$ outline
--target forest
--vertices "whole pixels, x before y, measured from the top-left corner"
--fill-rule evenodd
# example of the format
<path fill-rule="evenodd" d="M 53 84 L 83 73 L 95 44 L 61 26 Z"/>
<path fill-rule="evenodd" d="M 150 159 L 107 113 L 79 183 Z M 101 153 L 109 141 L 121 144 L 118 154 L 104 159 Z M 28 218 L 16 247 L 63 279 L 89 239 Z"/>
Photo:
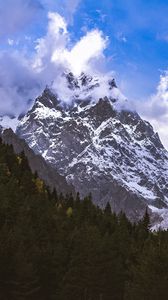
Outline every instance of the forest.
<path fill-rule="evenodd" d="M 91 194 L 81 200 L 79 193 L 75 196 L 72 195 L 57 194 L 56 190 L 50 191 L 43 181 L 38 178 L 38 174 L 32 174 L 24 153 L 17 155 L 13 152 L 12 146 L 4 145 L 0 139 L 0 300 L 159 300 L 168 300 L 168 231 L 150 232 L 150 220 L 147 210 L 141 222 L 132 224 L 123 213 L 116 215 L 108 203 L 103 211 L 92 203 Z"/>

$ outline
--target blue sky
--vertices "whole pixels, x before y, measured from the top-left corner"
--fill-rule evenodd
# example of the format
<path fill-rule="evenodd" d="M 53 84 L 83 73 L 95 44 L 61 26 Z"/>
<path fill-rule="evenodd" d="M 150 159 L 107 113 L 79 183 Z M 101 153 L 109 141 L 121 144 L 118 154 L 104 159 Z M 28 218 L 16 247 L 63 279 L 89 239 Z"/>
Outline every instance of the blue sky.
<path fill-rule="evenodd" d="M 47 24 L 47 13 L 49 10 L 58 12 L 66 18 L 68 23 L 72 39 L 72 42 L 79 39 L 85 32 L 94 28 L 102 30 L 105 35 L 109 37 L 108 47 L 105 52 L 106 56 L 109 57 L 107 67 L 115 71 L 117 80 L 123 91 L 129 98 L 135 99 L 136 98 L 145 100 L 150 94 L 155 92 L 156 87 L 159 80 L 160 73 L 167 68 L 168 62 L 168 0 L 140 0 L 117 0 L 91 1 L 93 0 L 69 1 L 69 6 L 66 1 L 52 0 L 48 1 L 26 0 L 18 1 L 14 0 L 0 1 L 0 8 L 12 10 L 7 17 L 11 16 L 13 8 L 9 6 L 16 1 L 24 13 L 24 18 L 19 20 L 20 15 L 18 13 L 18 25 L 14 23 L 13 28 L 1 29 L 1 49 L 8 47 L 7 39 L 11 39 L 20 40 L 19 45 L 14 46 L 18 48 L 29 47 L 31 52 L 32 41 L 41 36 L 45 33 Z M 71 3 L 76 3 L 75 9 L 71 13 Z M 23 4 L 27 2 L 28 3 L 26 9 Z M 25 37 L 31 37 L 31 41 L 27 38 L 25 41 Z M 25 10 L 29 10 L 29 15 Z"/>
<path fill-rule="evenodd" d="M 109 66 L 111 68 L 115 70 L 120 81 L 124 80 L 123 88 L 125 93 L 129 96 L 133 98 L 137 97 L 142 98 L 148 97 L 153 91 L 154 93 L 158 80 L 159 82 L 160 71 L 166 69 L 168 64 L 168 1 L 159 0 L 159 1 L 154 0 L 150 1 L 143 0 L 139 1 L 135 0 L 120 0 L 114 1 L 110 0 L 100 1 L 92 1 L 86 0 L 81 3 L 79 11 L 76 15 L 74 23 L 74 28 L 82 27 L 86 23 L 90 28 L 93 26 L 97 27 L 103 30 L 104 34 L 109 35 L 109 46 L 106 52 L 107 55 L 113 57 Z M 86 21 L 81 16 L 86 14 Z"/>
<path fill-rule="evenodd" d="M 102 57 L 103 67 L 106 71 L 113 71 L 118 85 L 125 96 L 136 103 L 138 112 L 152 123 L 159 132 L 164 142 L 168 146 L 167 130 L 168 126 L 168 73 L 163 72 L 167 71 L 168 63 L 168 0 L 44 0 L 0 0 L 0 100 L 0 114 L 15 112 L 19 113 L 25 110 L 30 99 L 35 97 L 40 91 L 39 86 L 46 84 L 57 74 L 51 61 L 53 53 L 56 57 L 56 50 L 62 51 L 66 50 L 66 55 L 74 57 L 69 53 L 67 54 L 68 49 L 74 49 L 74 53 L 84 45 L 82 55 L 78 55 L 77 65 L 82 57 L 88 48 L 94 48 L 93 52 L 99 57 L 98 65 Z M 60 26 L 58 36 L 54 38 L 54 28 L 52 33 L 49 28 L 52 22 L 58 25 L 58 15 L 54 22 L 49 12 L 57 13 L 63 17 L 62 22 L 66 32 L 60 33 L 65 30 Z M 32 61 L 43 64 L 44 70 L 39 77 L 39 72 L 32 71 Z M 95 47 L 94 39 L 88 36 L 90 32 L 94 33 L 97 40 L 101 45 L 99 50 Z M 75 47 L 84 36 L 88 37 L 76 49 Z M 57 43 L 61 46 L 57 50 Z M 43 48 L 45 54 L 41 53 Z M 59 68 L 58 62 L 56 68 Z"/>

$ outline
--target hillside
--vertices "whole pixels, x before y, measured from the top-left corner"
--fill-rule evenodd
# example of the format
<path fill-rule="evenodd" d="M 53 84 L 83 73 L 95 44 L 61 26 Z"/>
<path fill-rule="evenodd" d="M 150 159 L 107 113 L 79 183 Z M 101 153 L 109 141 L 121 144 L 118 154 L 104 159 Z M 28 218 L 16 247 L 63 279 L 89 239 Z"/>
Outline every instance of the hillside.
<path fill-rule="evenodd" d="M 15 155 L 11 146 L 4 145 L 0 140 L 0 246 L 0 299 L 11 300 L 50 300 L 54 299 L 63 300 L 85 299 L 122 300 L 128 299 L 141 300 L 167 299 L 168 288 L 167 284 L 168 268 L 168 232 L 153 233 L 149 232 L 149 217 L 147 211 L 141 222 L 136 225 L 130 223 L 124 214 L 114 215 L 108 203 L 104 211 L 92 205 L 90 196 L 81 201 L 78 194 L 75 200 L 71 195 L 64 197 L 55 192 L 51 193 L 44 183 L 37 176 L 32 174 L 24 154 Z"/>

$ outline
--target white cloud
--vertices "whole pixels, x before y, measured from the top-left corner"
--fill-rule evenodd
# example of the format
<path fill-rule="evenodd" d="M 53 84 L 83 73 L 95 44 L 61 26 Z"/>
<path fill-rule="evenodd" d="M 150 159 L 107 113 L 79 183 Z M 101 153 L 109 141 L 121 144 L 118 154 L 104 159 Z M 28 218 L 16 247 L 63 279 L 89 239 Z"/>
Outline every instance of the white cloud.
<path fill-rule="evenodd" d="M 116 36 L 116 37 L 118 40 L 119 41 L 125 43 L 127 43 L 127 38 L 122 32 L 118 32 Z"/>
<path fill-rule="evenodd" d="M 72 24 L 73 22 L 74 15 L 76 12 L 78 8 L 81 1 L 82 0 L 41 0 L 41 2 L 44 7 L 47 11 L 56 11 L 61 15 L 63 15 L 66 20 L 66 21 L 68 24 Z"/>
<path fill-rule="evenodd" d="M 36 22 L 38 24 L 40 20 L 44 20 L 41 22 L 45 22 L 45 17 L 49 11 L 56 11 L 60 13 L 60 14 L 64 16 L 68 24 L 72 24 L 74 15 L 76 12 L 81 0 L 4 0 L 0 0 L 0 38 L 3 38 L 10 35 L 10 36 L 23 30 L 32 24 L 32 22 Z"/>
<path fill-rule="evenodd" d="M 90 71 L 90 64 L 92 60 L 93 59 L 102 58 L 103 56 L 103 52 L 106 47 L 107 43 L 107 38 L 104 38 L 102 32 L 98 30 L 95 30 L 88 32 L 85 36 L 81 38 L 79 42 L 77 42 L 75 46 L 69 51 L 68 49 L 64 49 L 62 53 L 57 50 L 58 49 L 55 50 L 52 57 L 52 61 L 55 62 L 62 61 L 66 63 L 75 75 L 79 75 L 83 70 L 85 72 Z"/>
<path fill-rule="evenodd" d="M 14 40 L 12 39 L 8 39 L 7 41 L 9 45 L 9 46 L 13 46 L 14 44 Z"/>
<path fill-rule="evenodd" d="M 33 99 L 40 94 L 47 84 L 54 83 L 53 86 L 61 86 L 60 92 L 62 100 L 67 101 L 71 98 L 70 92 L 67 88 L 67 84 L 61 75 L 65 71 L 69 70 L 78 75 L 83 71 L 91 73 L 98 73 L 103 60 L 105 59 L 103 54 L 105 47 L 106 49 L 108 39 L 104 37 L 102 32 L 98 30 L 93 30 L 87 33 L 78 41 L 72 45 L 67 23 L 64 18 L 57 13 L 50 12 L 48 15 L 48 25 L 46 35 L 36 41 L 34 52 L 29 56 L 25 49 L 17 51 L 13 49 L 0 52 L 0 63 L 1 67 L 0 72 L 0 98 L 2 99 L 0 103 L 0 115 L 6 113 L 5 112 L 18 114 L 23 112 L 27 107 L 27 102 L 29 99 Z"/>
<path fill-rule="evenodd" d="M 66 13 L 67 21 L 70 23 L 74 22 L 73 21 L 73 17 L 76 12 L 79 5 L 81 1 L 82 0 L 64 0 L 63 3 L 64 8 Z"/>
<path fill-rule="evenodd" d="M 104 37 L 102 32 L 98 30 L 93 30 L 89 32 L 78 41 L 74 46 L 69 49 L 70 36 L 67 30 L 67 25 L 63 17 L 56 13 L 50 12 L 48 15 L 49 20 L 48 29 L 46 36 L 42 38 L 37 40 L 36 52 L 37 51 L 34 63 L 34 68 L 39 71 L 44 70 L 47 66 L 52 64 L 56 66 L 61 65 L 65 68 L 69 68 L 75 75 L 79 75 L 83 71 L 88 71 L 90 67 L 90 63 L 94 60 L 101 59 L 103 58 L 103 52 L 107 45 L 107 38 Z"/>
<path fill-rule="evenodd" d="M 52 64 L 52 57 L 54 52 L 57 51 L 59 57 L 60 55 L 61 57 L 61 53 L 65 51 L 65 48 L 68 41 L 68 38 L 67 25 L 63 17 L 56 13 L 50 12 L 49 11 L 48 16 L 49 22 L 46 36 L 42 38 L 37 40 L 37 43 L 35 48 L 36 52 L 33 67 L 40 72 L 46 68 L 48 68 L 48 64 Z"/>
<path fill-rule="evenodd" d="M 102 13 L 102 11 L 98 9 L 99 10 L 96 10 L 97 13 L 99 17 L 99 20 L 103 23 L 106 21 L 107 15 Z"/>
<path fill-rule="evenodd" d="M 29 63 L 22 53 L 15 51 L 11 51 L 7 52 L 0 52 L 0 63 L 1 67 L 0 72 L 0 115 L 2 115 L 6 113 L 11 114 L 17 115 L 23 112 L 27 108 L 29 100 L 33 98 L 38 95 L 39 87 L 36 74 L 29 68 Z"/>
<path fill-rule="evenodd" d="M 28 25 L 29 25 L 31 21 L 36 19 L 38 17 L 39 13 L 39 12 L 43 10 L 43 8 L 39 0 L 33 1 L 35 0 L 4 0 L 6 1 L 1 0 L 0 3 L 0 37 L 2 37 L 8 35 L 13 34 L 19 30 L 23 30 L 27 24 Z"/>
<path fill-rule="evenodd" d="M 68 102 L 72 97 L 71 91 L 67 87 L 67 83 L 64 77 L 61 77 L 62 73 L 70 71 L 75 75 L 78 76 L 83 72 L 94 75 L 99 73 L 102 63 L 105 58 L 103 52 L 107 46 L 108 38 L 103 36 L 103 33 L 97 29 L 92 30 L 88 32 L 78 41 L 72 45 L 71 42 L 70 35 L 68 31 L 68 26 L 64 18 L 57 13 L 50 12 L 48 15 L 49 20 L 48 27 L 46 35 L 42 38 L 37 40 L 36 50 L 36 54 L 34 58 L 33 65 L 34 71 L 38 73 L 41 80 L 43 83 L 49 82 L 47 83 L 53 82 L 53 86 L 63 101 Z M 107 91 L 107 87 L 103 92 Z M 96 97 L 101 97 L 100 95 Z"/>
<path fill-rule="evenodd" d="M 138 111 L 140 111 L 144 118 L 148 119 L 154 127 L 154 129 L 158 132 L 161 139 L 165 147 L 168 149 L 168 72 L 166 72 L 160 76 L 160 81 L 157 88 L 156 94 L 151 96 L 151 98 L 145 103 L 139 103 L 138 107 Z"/>

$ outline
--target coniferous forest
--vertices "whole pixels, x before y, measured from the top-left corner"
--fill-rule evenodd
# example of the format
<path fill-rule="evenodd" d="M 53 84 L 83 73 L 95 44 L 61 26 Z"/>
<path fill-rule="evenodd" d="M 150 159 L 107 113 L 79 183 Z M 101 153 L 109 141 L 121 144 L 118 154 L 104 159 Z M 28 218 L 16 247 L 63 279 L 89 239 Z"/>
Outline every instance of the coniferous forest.
<path fill-rule="evenodd" d="M 78 193 L 75 197 L 71 195 L 63 196 L 63 194 L 58 195 L 55 190 L 51 192 L 44 182 L 39 179 L 37 174 L 32 174 L 26 158 L 23 153 L 15 155 L 11 146 L 4 145 L 0 140 L 0 300 L 7 300 L 124 300 L 161 300 L 168 299 L 168 231 L 150 232 L 150 220 L 147 212 L 142 220 L 137 224 L 132 224 L 122 212 L 117 216 L 112 212 L 109 204 L 102 210 L 92 204 L 90 195 L 81 201 Z"/>

